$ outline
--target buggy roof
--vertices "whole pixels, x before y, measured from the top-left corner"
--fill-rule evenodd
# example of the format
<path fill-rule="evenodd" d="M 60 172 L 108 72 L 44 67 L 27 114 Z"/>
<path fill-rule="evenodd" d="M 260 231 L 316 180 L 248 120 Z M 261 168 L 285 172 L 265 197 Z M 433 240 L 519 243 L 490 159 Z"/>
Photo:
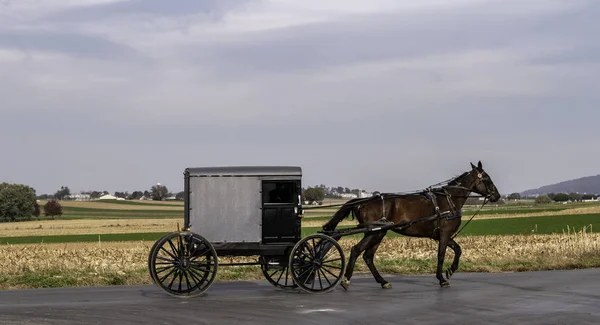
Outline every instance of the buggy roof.
<path fill-rule="evenodd" d="M 216 167 L 192 167 L 186 168 L 184 173 L 189 176 L 214 176 L 218 177 L 237 176 L 302 176 L 302 172 L 301 167 L 295 166 L 220 166 Z"/>

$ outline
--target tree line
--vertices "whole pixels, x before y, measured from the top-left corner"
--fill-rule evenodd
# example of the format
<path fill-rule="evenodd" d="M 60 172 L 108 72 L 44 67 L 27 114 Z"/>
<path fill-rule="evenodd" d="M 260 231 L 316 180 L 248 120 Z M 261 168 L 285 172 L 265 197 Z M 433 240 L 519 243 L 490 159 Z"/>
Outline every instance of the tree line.
<path fill-rule="evenodd" d="M 575 202 L 579 202 L 585 200 L 595 200 L 599 197 L 596 195 L 586 194 L 582 195 L 578 193 L 549 193 L 538 196 L 535 200 L 535 202 L 541 204 L 546 204 L 554 202 L 569 202 L 567 201 Z"/>
<path fill-rule="evenodd" d="M 128 192 L 115 191 L 113 196 L 128 200 L 138 200 L 144 197 L 154 200 L 164 200 L 174 195 L 169 191 L 167 186 L 157 184 L 152 186 L 149 190 Z M 72 200 L 73 196 L 68 186 L 61 186 L 55 193 L 38 195 L 37 200 Z M 104 190 L 105 191 L 83 191 L 79 194 L 85 195 L 89 195 L 90 199 L 95 200 L 105 195 L 109 195 L 110 193 Z M 184 192 L 181 191 L 175 194 L 175 199 L 183 201 Z"/>
<path fill-rule="evenodd" d="M 0 184 L 0 221 L 14 221 L 29 220 L 33 217 L 39 217 L 42 211 L 42 210 L 37 201 L 35 189 L 29 186 L 22 184 L 12 184 L 4 182 Z M 43 207 L 43 212 L 45 216 L 49 216 L 53 218 L 62 214 L 62 206 L 55 200 L 49 200 Z"/>

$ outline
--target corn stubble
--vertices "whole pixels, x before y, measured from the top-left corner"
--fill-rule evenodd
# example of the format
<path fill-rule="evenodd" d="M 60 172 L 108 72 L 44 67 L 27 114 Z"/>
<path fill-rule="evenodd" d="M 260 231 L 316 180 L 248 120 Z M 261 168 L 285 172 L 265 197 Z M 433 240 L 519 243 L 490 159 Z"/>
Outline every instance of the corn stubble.
<path fill-rule="evenodd" d="M 127 284 L 146 284 L 151 283 L 146 267 L 148 253 L 153 242 L 113 242 L 105 243 L 34 244 L 0 246 L 0 289 L 22 288 Z M 581 268 L 600 266 L 600 235 L 584 231 L 552 235 L 478 236 L 456 238 L 463 250 L 459 272 L 498 272 Z M 420 274 L 434 274 L 437 257 L 437 242 L 429 239 L 401 237 L 403 238 L 385 238 L 378 249 L 375 262 L 381 273 Z M 258 266 L 220 267 L 216 280 L 265 279 Z M 340 241 L 348 259 L 350 248 L 361 239 L 345 238 Z M 220 262 L 245 261 L 253 261 L 254 257 L 221 257 Z M 363 260 L 359 258 L 356 265 L 356 272 L 369 272 Z M 445 267 L 449 266 L 454 256 L 453 250 L 447 249 Z"/>

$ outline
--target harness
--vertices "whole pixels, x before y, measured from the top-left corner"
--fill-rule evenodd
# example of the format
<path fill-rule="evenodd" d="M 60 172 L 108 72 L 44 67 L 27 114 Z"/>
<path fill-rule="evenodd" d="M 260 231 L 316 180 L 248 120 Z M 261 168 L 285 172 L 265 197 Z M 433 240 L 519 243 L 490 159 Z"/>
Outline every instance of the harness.
<path fill-rule="evenodd" d="M 442 215 L 440 208 L 437 202 L 437 197 L 435 193 L 431 188 L 427 188 L 427 190 L 422 193 L 433 205 L 437 216 L 437 218 L 433 220 L 435 226 L 432 237 L 439 231 L 441 225 Z M 448 221 L 463 217 L 460 210 L 457 211 L 455 204 L 451 201 L 451 195 L 446 188 L 442 188 L 443 192 L 438 192 L 438 195 L 445 196 L 448 203 L 449 209 L 446 214 L 444 218 Z"/>
<path fill-rule="evenodd" d="M 450 220 L 462 217 L 462 214 L 460 210 L 457 211 L 456 207 L 451 198 L 451 194 L 443 187 L 443 193 L 438 193 L 438 195 L 445 196 L 449 206 L 449 210 L 450 214 L 445 217 L 446 220 Z M 441 218 L 441 214 L 439 206 L 437 202 L 437 198 L 434 192 L 429 188 L 421 194 L 423 195 L 431 201 L 434 206 L 438 218 Z"/>
<path fill-rule="evenodd" d="M 391 223 L 385 216 L 385 200 L 384 195 L 377 191 L 373 193 L 373 197 L 378 197 L 381 199 L 382 209 L 382 213 L 381 218 L 375 223 L 381 223 L 385 224 L 387 223 Z"/>

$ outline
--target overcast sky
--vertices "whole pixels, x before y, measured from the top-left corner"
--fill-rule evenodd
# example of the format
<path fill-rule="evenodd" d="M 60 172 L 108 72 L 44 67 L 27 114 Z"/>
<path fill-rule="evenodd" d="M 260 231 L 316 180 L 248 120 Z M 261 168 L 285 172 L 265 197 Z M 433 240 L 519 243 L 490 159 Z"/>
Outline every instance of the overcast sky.
<path fill-rule="evenodd" d="M 0 0 L 0 181 L 28 184 L 40 193 L 53 193 L 64 184 L 74 192 L 85 190 L 130 191 L 147 189 L 159 181 L 173 191 L 183 190 L 182 171 L 187 167 L 230 165 L 300 165 L 303 169 L 305 186 L 321 184 L 394 192 L 420 189 L 462 173 L 480 159 L 502 193 L 510 193 L 578 177 L 600 174 L 600 69 L 600 1 L 512 0 L 423 0 L 419 1 L 309 0 L 186 0 L 172 1 L 50 0 L 46 1 Z"/>

